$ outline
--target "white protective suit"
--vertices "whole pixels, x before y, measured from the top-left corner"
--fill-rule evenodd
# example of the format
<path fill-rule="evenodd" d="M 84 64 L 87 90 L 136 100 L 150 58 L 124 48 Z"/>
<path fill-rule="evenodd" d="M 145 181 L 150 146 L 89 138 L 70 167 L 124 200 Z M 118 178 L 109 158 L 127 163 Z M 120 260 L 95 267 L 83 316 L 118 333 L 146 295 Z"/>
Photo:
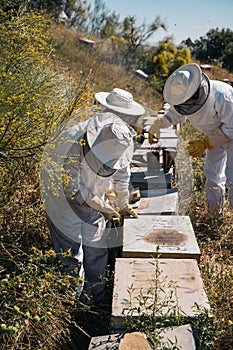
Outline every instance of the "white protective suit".
<path fill-rule="evenodd" d="M 44 158 L 44 162 L 41 173 L 43 192 L 48 225 L 52 234 L 55 251 L 59 254 L 63 263 L 67 265 L 67 272 L 71 272 L 80 265 L 84 268 L 85 274 L 85 284 L 86 290 L 91 289 L 91 293 L 97 300 L 101 300 L 103 296 L 104 284 L 100 284 L 99 276 L 104 276 L 108 258 L 108 241 L 110 230 L 113 230 L 116 235 L 116 228 L 112 228 L 112 223 L 105 219 L 103 214 L 91 208 L 86 203 L 95 196 L 104 199 L 106 187 L 110 181 L 112 182 L 116 193 L 122 191 L 128 191 L 130 176 L 130 170 L 129 165 L 118 170 L 105 171 L 101 176 L 94 171 L 87 162 L 84 153 L 85 133 L 89 120 L 88 120 L 75 125 L 62 133 L 51 145 L 47 147 Z M 72 256 L 68 257 L 64 257 L 60 254 L 61 250 L 65 251 L 71 247 Z M 104 118 L 119 118 L 111 113 L 102 113 Z M 131 138 L 131 130 L 129 132 Z M 134 135 L 132 132 L 132 139 Z M 79 267 L 78 271 L 80 275 Z"/>
<path fill-rule="evenodd" d="M 210 90 L 209 95 L 204 105 L 194 114 L 187 116 L 179 114 L 172 105 L 166 113 L 165 113 L 161 127 L 165 128 L 169 126 L 184 122 L 188 119 L 195 128 L 202 133 L 207 136 L 218 134 L 218 132 L 222 132 L 229 138 L 229 142 L 222 145 L 206 151 L 206 157 L 204 171 L 206 178 L 206 182 L 205 186 L 207 203 L 211 212 L 218 212 L 223 206 L 225 195 L 225 185 L 227 185 L 229 192 L 229 199 L 231 207 L 233 208 L 233 88 L 228 84 L 220 81 L 210 80 Z"/>

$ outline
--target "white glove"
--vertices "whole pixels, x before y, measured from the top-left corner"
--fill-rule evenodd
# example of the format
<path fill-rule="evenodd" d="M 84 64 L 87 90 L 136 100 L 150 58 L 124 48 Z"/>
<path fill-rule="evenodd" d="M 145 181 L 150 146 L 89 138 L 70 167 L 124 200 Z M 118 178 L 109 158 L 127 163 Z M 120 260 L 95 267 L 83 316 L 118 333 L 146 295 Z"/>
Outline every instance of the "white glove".
<path fill-rule="evenodd" d="M 150 128 L 149 127 L 148 134 L 148 140 L 151 145 L 153 142 L 154 133 L 155 134 L 158 141 L 160 138 L 160 130 L 163 124 L 163 117 L 157 117 L 154 121 Z"/>
<path fill-rule="evenodd" d="M 121 216 L 114 208 L 105 201 L 98 197 L 99 196 L 94 196 L 92 199 L 87 202 L 88 206 L 101 213 L 102 213 L 105 218 L 110 221 L 119 221 L 120 223 Z"/>
<path fill-rule="evenodd" d="M 115 204 L 119 209 L 119 213 L 123 216 L 131 215 L 135 218 L 138 218 L 138 215 L 134 210 L 129 204 L 129 191 L 119 191 L 118 193 L 117 191 L 117 196 L 118 196 Z"/>

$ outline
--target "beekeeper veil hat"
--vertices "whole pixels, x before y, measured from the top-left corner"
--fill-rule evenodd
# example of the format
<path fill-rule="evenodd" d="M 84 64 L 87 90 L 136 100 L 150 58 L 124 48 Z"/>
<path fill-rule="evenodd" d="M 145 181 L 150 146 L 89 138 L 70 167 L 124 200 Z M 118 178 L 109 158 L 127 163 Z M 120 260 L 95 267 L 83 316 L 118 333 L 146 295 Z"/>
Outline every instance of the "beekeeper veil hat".
<path fill-rule="evenodd" d="M 100 114 L 93 116 L 90 120 L 87 126 L 87 134 L 86 132 L 87 141 L 90 151 L 102 164 L 104 164 L 110 168 L 116 170 L 121 169 L 128 165 L 132 160 L 134 148 L 132 132 L 124 121 L 119 117 L 111 113 L 100 113 Z"/>

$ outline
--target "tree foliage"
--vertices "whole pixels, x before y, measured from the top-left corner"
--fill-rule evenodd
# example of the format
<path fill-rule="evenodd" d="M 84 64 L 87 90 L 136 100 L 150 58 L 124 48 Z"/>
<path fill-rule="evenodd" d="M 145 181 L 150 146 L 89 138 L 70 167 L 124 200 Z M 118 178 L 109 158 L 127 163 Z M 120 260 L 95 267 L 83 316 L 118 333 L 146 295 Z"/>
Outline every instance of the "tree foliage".
<path fill-rule="evenodd" d="M 63 2 L 63 0 L 3 0 L 2 2 L 1 0 L 0 8 L 5 12 L 13 11 L 17 12 L 20 8 L 21 6 L 26 4 L 28 9 L 32 10 L 45 11 L 50 14 L 53 14 L 56 18 L 61 10 L 61 9 Z"/>
<path fill-rule="evenodd" d="M 90 27 L 91 33 L 92 33 L 102 38 L 108 37 L 114 33 L 115 33 L 119 25 L 119 15 L 116 14 L 114 10 L 113 12 L 107 8 L 105 3 L 101 0 L 95 0 L 93 10 L 91 11 L 90 22 Z"/>
<path fill-rule="evenodd" d="M 147 60 L 145 64 L 145 69 L 147 73 L 151 76 L 150 83 L 158 92 L 162 92 L 163 87 L 166 80 L 169 75 L 176 69 L 181 66 L 190 62 L 191 60 L 190 50 L 187 48 L 177 48 L 170 37 L 160 42 L 157 47 L 154 47 L 148 55 Z"/>
<path fill-rule="evenodd" d="M 84 31 L 88 31 L 88 23 L 90 16 L 90 10 L 91 6 L 90 5 L 87 1 L 79 0 L 68 0 L 65 2 L 64 9 L 65 13 L 67 14 L 68 18 L 67 24 L 69 28 L 73 28 L 78 31 L 82 32 Z"/>
<path fill-rule="evenodd" d="M 152 35 L 154 35 L 156 31 L 160 28 L 166 30 L 166 26 L 164 22 L 163 23 L 158 15 L 153 22 L 148 25 L 144 22 L 138 26 L 137 21 L 135 16 L 129 16 L 124 19 L 123 24 L 122 32 L 120 33 L 125 40 L 127 44 L 127 64 L 130 64 L 132 60 L 134 60 L 137 53 L 138 49 L 142 47 Z"/>
<path fill-rule="evenodd" d="M 233 72 L 233 42 L 230 42 L 226 47 L 223 53 L 222 57 L 223 67 L 226 67 L 229 71 Z"/>
<path fill-rule="evenodd" d="M 139 25 L 136 16 L 128 16 L 124 18 L 124 19 L 119 30 L 111 37 L 113 50 L 114 50 L 119 58 L 119 62 L 125 65 L 128 70 L 132 65 L 136 66 L 140 62 L 144 52 L 144 47 L 146 43 L 156 32 L 160 28 L 166 30 L 166 24 L 162 21 L 158 15 L 153 22 L 148 25 L 144 22 Z"/>
<path fill-rule="evenodd" d="M 191 54 L 197 59 L 203 62 L 212 63 L 217 63 L 228 70 L 233 71 L 232 49 L 233 35 L 233 31 L 229 29 L 221 29 L 215 28 L 217 29 L 212 29 L 208 31 L 206 35 L 201 37 L 193 42 L 190 38 L 189 38 L 181 43 L 191 49 Z"/>
<path fill-rule="evenodd" d="M 68 16 L 67 24 L 69 28 L 73 28 L 77 31 L 84 32 L 103 38 L 103 37 L 107 37 L 114 33 L 118 27 L 119 23 L 119 16 L 114 11 L 112 12 L 110 11 L 102 0 L 95 0 L 93 8 L 91 6 L 90 2 L 83 0 L 67 0 L 64 4 L 63 8 L 65 12 Z"/>

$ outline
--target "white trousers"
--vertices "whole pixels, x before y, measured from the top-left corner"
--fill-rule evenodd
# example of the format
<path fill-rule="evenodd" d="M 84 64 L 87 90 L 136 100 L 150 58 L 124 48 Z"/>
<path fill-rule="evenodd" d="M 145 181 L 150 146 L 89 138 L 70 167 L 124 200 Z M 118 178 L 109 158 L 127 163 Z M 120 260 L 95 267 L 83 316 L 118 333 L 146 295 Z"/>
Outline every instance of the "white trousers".
<path fill-rule="evenodd" d="M 85 278 L 85 283 L 74 286 L 77 294 L 79 296 L 83 290 L 92 295 L 96 301 L 102 300 L 104 296 L 105 284 L 104 278 L 102 279 L 105 275 L 108 262 L 108 251 L 107 247 L 96 247 L 84 245 L 73 241 L 62 233 L 47 216 L 47 222 L 53 241 L 53 245 L 58 257 L 65 267 L 65 273 L 79 277 Z M 71 256 L 63 256 L 62 253 L 69 249 L 71 250 Z"/>
<path fill-rule="evenodd" d="M 232 141 L 221 147 L 217 147 L 211 150 L 207 150 L 205 164 L 204 168 L 204 172 L 206 179 L 205 188 L 206 194 L 206 198 L 210 212 L 213 214 L 218 214 L 221 210 L 224 204 L 226 188 L 227 187 L 228 191 L 229 201 L 232 208 L 233 208 L 233 141 Z"/>

